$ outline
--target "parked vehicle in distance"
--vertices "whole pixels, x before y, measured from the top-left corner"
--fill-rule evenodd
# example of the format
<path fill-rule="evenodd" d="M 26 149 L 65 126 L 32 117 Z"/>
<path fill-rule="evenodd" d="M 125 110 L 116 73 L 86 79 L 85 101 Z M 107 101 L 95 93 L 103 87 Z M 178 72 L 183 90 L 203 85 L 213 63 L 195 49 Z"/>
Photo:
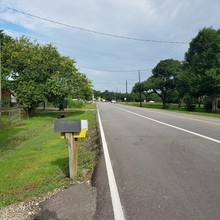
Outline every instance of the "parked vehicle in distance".
<path fill-rule="evenodd" d="M 111 103 L 116 103 L 116 100 L 111 100 Z"/>

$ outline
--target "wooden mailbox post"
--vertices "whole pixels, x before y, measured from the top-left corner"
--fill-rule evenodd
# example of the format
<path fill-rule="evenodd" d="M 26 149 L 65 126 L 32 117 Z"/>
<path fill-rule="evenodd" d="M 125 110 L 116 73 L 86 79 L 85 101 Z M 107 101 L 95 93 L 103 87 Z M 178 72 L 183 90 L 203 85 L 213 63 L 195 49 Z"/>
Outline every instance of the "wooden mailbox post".
<path fill-rule="evenodd" d="M 65 139 L 66 143 L 68 144 L 69 158 L 69 168 L 70 178 L 74 179 L 73 178 L 77 175 L 78 154 L 78 138 L 84 138 L 86 137 L 86 133 L 88 129 L 88 121 L 86 120 L 56 120 L 54 124 L 54 131 L 56 132 L 60 132 L 61 134 L 61 138 Z"/>

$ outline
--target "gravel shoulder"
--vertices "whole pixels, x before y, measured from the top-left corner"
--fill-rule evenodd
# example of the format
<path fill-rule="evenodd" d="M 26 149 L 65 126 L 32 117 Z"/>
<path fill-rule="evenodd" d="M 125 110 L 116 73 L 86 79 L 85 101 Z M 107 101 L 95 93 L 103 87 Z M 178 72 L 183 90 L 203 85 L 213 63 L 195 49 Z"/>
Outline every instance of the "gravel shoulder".
<path fill-rule="evenodd" d="M 49 199 L 49 198 L 57 193 L 62 190 L 56 190 L 53 192 L 51 192 L 46 195 L 46 196 L 38 198 L 31 199 L 21 202 L 17 203 L 4 207 L 0 209 L 0 220 L 22 220 L 20 219 L 26 220 L 30 220 L 34 219 L 34 216 L 41 211 L 41 207 L 40 206 L 41 202 L 43 202 Z"/>
<path fill-rule="evenodd" d="M 89 182 L 85 182 L 79 184 L 71 185 L 65 188 L 56 190 L 52 192 L 47 194 L 45 197 L 37 198 L 14 204 L 8 206 L 0 209 L 0 220 L 54 220 L 69 220 L 74 219 L 81 220 L 92 220 L 96 210 L 96 189 L 91 186 Z"/>

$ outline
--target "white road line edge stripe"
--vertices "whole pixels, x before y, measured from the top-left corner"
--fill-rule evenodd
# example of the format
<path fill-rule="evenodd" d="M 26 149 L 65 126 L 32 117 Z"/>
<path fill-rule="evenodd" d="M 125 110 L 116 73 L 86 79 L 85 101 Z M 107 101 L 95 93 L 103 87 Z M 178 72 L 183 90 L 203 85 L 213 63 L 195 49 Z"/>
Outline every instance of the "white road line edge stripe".
<path fill-rule="evenodd" d="M 125 220 L 125 219 L 121 203 L 120 199 L 116 182 L 110 159 L 108 148 L 102 124 L 99 112 L 99 111 L 97 108 L 98 118 L 99 124 L 102 142 L 102 143 L 104 154 L 106 165 L 107 172 L 110 190 L 113 208 L 114 216 L 115 220 Z"/>
<path fill-rule="evenodd" d="M 162 122 L 142 115 L 128 110 L 117 107 L 114 108 L 117 108 L 123 111 L 133 114 L 146 119 L 153 121 L 157 123 L 162 124 L 166 126 L 172 127 L 172 128 L 183 131 L 187 133 L 194 134 L 192 135 L 198 136 L 211 141 L 218 143 L 220 143 L 220 140 L 215 139 L 201 134 L 187 130 L 176 126 L 173 126 L 173 125 Z"/>

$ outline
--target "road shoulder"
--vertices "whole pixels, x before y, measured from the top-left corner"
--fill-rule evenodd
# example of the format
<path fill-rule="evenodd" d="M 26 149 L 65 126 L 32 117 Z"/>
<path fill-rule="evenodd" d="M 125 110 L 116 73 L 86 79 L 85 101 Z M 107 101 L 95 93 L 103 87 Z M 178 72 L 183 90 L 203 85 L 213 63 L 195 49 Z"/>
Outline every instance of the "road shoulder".
<path fill-rule="evenodd" d="M 74 219 L 81 220 L 92 220 L 96 210 L 96 189 L 87 183 L 75 184 L 77 185 L 70 186 L 64 190 L 59 192 L 51 197 L 51 198 L 40 204 L 41 210 L 38 215 L 33 218 L 36 220 L 56 220 L 60 219 L 64 220 L 70 220 Z"/>

